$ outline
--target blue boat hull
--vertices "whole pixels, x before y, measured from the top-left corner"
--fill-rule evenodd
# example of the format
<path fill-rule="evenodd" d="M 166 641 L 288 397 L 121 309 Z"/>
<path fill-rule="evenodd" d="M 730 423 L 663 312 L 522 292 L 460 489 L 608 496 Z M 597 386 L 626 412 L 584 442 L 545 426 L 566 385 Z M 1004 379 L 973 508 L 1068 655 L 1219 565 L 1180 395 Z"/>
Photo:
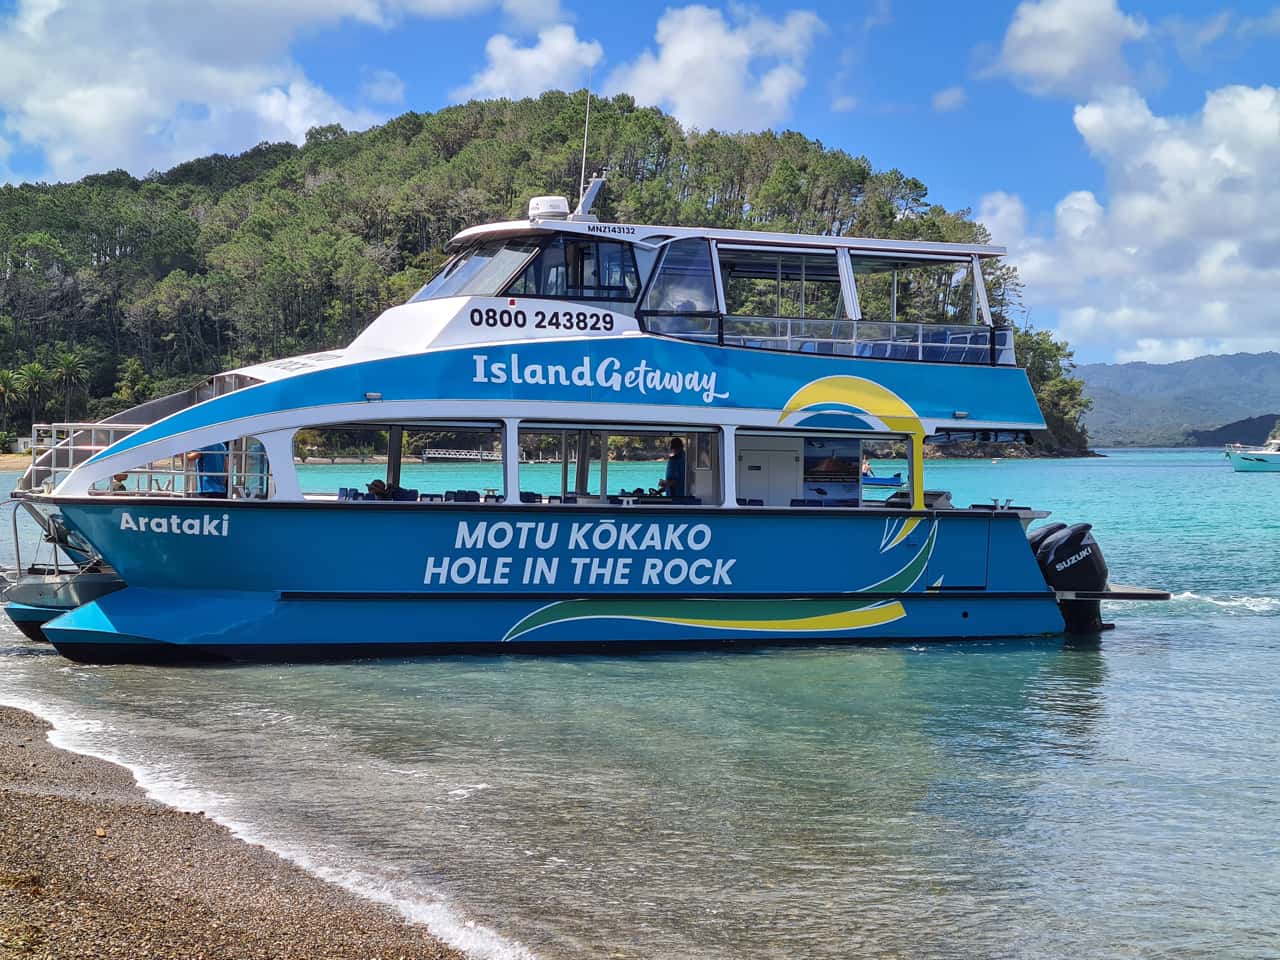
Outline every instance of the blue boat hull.
<path fill-rule="evenodd" d="M 594 649 L 806 642 L 1010 637 L 1061 633 L 1064 624 L 1014 513 L 985 511 L 720 510 L 310 503 L 294 504 L 94 503 L 59 503 L 65 520 L 99 549 L 129 586 L 44 624 L 44 633 L 67 657 L 89 661 L 198 658 L 285 659 L 454 650 Z"/>
<path fill-rule="evenodd" d="M 43 641 L 47 639 L 43 632 L 43 625 L 53 619 L 67 612 L 65 608 L 55 608 L 35 606 L 12 602 L 4 604 L 4 611 L 13 624 L 29 639 L 36 641 Z"/>
<path fill-rule="evenodd" d="M 271 595 L 227 598 L 194 593 L 161 594 L 127 590 L 104 601 L 95 602 L 45 625 L 46 634 L 64 656 L 87 663 L 230 660 L 280 661 L 442 653 L 621 651 L 801 643 L 944 640 L 1059 634 L 1063 624 L 1053 599 L 933 596 L 901 602 L 903 615 L 894 621 L 848 630 L 766 630 L 711 628 L 609 617 L 556 624 L 509 641 L 501 639 L 506 629 L 538 609 L 526 601 L 432 600 L 279 600 Z M 225 623 L 225 628 L 216 631 L 202 628 L 198 621 Z M 799 610 L 812 601 L 793 600 Z"/>

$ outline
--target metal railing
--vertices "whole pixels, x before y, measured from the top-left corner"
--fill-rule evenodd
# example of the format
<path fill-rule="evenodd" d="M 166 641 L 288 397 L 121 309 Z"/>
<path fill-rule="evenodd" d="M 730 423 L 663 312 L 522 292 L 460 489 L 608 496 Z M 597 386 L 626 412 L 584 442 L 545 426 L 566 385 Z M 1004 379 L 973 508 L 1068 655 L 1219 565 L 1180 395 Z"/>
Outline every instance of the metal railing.
<path fill-rule="evenodd" d="M 650 332 L 682 339 L 765 350 L 863 358 L 985 365 L 1015 365 L 1014 330 L 1010 327 L 902 322 L 774 318 L 770 317 L 651 315 L 645 318 L 645 328 Z"/>
<path fill-rule="evenodd" d="M 98 453 L 139 429 L 146 424 L 69 422 L 71 423 L 33 423 L 31 438 L 32 463 L 17 484 L 17 490 L 49 492 L 76 468 Z"/>

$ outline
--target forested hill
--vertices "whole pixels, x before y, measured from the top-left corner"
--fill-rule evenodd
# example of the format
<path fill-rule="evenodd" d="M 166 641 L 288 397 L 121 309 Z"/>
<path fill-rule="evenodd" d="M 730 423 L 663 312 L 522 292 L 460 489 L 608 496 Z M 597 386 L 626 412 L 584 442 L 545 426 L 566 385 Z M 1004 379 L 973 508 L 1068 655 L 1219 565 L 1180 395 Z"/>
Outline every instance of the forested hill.
<path fill-rule="evenodd" d="M 310 130 L 305 145 L 263 144 L 241 155 L 204 157 L 139 180 L 120 170 L 68 184 L 5 186 L 0 192 L 0 426 L 21 427 L 33 417 L 103 416 L 144 397 L 174 390 L 221 368 L 344 344 L 387 306 L 404 301 L 441 264 L 446 239 L 467 225 L 523 216 L 531 195 L 578 193 L 585 95 L 550 92 L 534 100 L 472 102 L 430 114 L 408 113 L 360 134 L 332 126 Z M 973 242 L 989 239 L 968 213 L 930 205 L 922 182 L 794 133 L 729 134 L 686 132 L 670 117 L 620 96 L 592 102 L 587 170 L 608 169 L 608 183 L 597 213 L 612 220 Z M 995 310 L 1017 304 L 1017 273 L 996 263 L 987 278 Z"/>
<path fill-rule="evenodd" d="M 1192 442 L 1191 431 L 1201 431 L 1280 410 L 1280 353 L 1213 355 L 1167 364 L 1134 363 L 1082 365 L 1076 370 L 1094 404 L 1085 419 L 1092 440 L 1101 446 L 1130 445 L 1180 445 Z"/>

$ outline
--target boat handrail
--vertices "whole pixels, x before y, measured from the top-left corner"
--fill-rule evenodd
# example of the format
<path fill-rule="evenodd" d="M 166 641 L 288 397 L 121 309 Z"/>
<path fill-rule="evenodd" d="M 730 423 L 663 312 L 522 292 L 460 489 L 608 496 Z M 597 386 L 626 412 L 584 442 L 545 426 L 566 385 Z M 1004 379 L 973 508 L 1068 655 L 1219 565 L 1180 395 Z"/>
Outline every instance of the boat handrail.
<path fill-rule="evenodd" d="M 1015 366 L 1013 327 L 966 324 L 947 324 L 868 320 L 795 318 L 731 315 L 716 317 L 648 314 L 644 320 L 648 332 L 673 338 L 747 348 L 861 358 L 1000 366 Z"/>
<path fill-rule="evenodd" d="M 18 481 L 16 490 L 51 490 L 75 468 L 103 450 L 148 424 L 144 423 L 72 422 L 55 422 L 51 423 L 33 423 L 30 448 L 32 464 Z"/>
<path fill-rule="evenodd" d="M 67 422 L 34 424 L 32 430 L 32 465 L 20 480 L 17 490 L 50 493 L 74 470 L 93 456 L 148 424 Z M 93 494 L 123 494 L 182 497 L 194 494 L 199 486 L 200 470 L 182 454 L 153 461 L 121 472 L 112 489 L 89 491 Z M 224 480 L 231 496 L 255 497 L 253 491 L 267 488 L 272 481 L 267 460 L 241 442 L 233 442 L 227 454 L 227 469 L 215 475 Z"/>
<path fill-rule="evenodd" d="M 79 430 L 113 428 L 119 431 L 110 442 L 114 442 L 135 431 L 208 399 L 261 382 L 258 378 L 233 371 L 216 375 L 185 390 L 147 400 L 95 422 L 37 423 L 32 426 L 32 464 L 15 485 L 18 490 L 46 489 L 54 479 L 60 480 L 68 471 L 67 457 L 79 456 L 68 465 L 73 468 L 100 451 L 92 449 L 93 444 L 70 444 Z M 43 431 L 43 437 L 37 437 L 37 431 Z M 54 453 L 61 447 L 62 454 Z M 35 450 L 39 440 L 40 451 Z"/>

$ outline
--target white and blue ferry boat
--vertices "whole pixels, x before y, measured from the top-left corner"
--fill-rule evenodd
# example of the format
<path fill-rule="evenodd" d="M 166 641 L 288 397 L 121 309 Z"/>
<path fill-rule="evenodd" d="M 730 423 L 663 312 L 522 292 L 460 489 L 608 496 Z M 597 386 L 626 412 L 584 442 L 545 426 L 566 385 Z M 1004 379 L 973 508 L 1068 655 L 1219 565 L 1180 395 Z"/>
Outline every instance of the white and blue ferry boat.
<path fill-rule="evenodd" d="M 1027 528 L 1047 513 L 996 502 L 959 506 L 924 482 L 925 443 L 959 438 L 1017 440 L 1045 427 L 1027 377 L 1015 364 L 1013 329 L 993 323 L 980 264 L 1005 252 L 998 247 L 597 222 L 588 212 L 598 181 L 572 214 L 563 198 L 535 198 L 527 219 L 468 228 L 451 241 L 452 258 L 409 302 L 385 311 L 345 349 L 268 362 L 216 376 L 195 390 L 142 405 L 101 423 L 56 425 L 13 495 L 58 559 L 24 567 L 8 598 L 11 617 L 80 661 L 343 656 L 406 651 L 595 648 L 837 640 L 1030 636 L 1100 628 L 1098 599 L 1156 594 L 1113 590 L 1087 525 Z M 351 489 L 304 493 L 295 461 L 315 430 L 362 431 L 387 443 L 381 500 Z M 404 451 L 407 434 L 480 450 L 492 466 L 493 486 L 478 490 L 409 489 Z M 610 477 L 610 448 L 620 438 L 684 448 L 662 469 L 662 490 L 630 489 Z M 897 317 L 898 277 L 924 268 L 946 280 L 946 323 L 907 322 Z M 908 461 L 903 489 L 877 500 L 858 470 L 864 453 L 893 445 Z M 892 304 L 885 317 L 864 317 L 859 294 L 878 282 Z M 554 454 L 559 473 L 531 462 L 533 449 Z"/>

